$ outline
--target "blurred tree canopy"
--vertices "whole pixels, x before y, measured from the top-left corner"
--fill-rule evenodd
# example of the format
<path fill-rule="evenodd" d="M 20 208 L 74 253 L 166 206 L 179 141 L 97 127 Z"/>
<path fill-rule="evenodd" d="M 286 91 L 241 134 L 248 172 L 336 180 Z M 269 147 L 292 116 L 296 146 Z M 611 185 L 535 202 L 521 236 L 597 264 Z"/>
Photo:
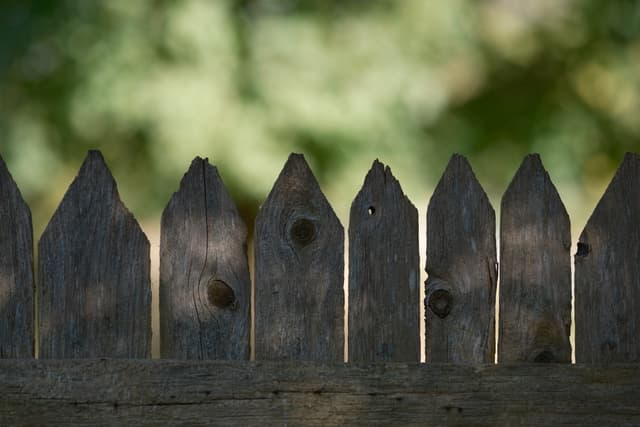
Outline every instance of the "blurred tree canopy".
<path fill-rule="evenodd" d="M 446 0 L 219 0 L 108 0 L 1 0 L 0 5 L 0 150 L 33 210 L 37 232 L 49 218 L 89 148 L 101 148 L 117 179 L 124 200 L 138 217 L 157 217 L 195 155 L 207 156 L 217 166 L 249 224 L 290 151 L 303 152 L 342 219 L 373 159 L 378 158 L 390 165 L 413 201 L 422 208 L 453 151 L 468 156 L 479 178 L 496 203 L 526 152 L 540 152 L 570 211 L 582 220 L 588 215 L 625 151 L 639 150 L 640 127 L 640 0 Z"/>

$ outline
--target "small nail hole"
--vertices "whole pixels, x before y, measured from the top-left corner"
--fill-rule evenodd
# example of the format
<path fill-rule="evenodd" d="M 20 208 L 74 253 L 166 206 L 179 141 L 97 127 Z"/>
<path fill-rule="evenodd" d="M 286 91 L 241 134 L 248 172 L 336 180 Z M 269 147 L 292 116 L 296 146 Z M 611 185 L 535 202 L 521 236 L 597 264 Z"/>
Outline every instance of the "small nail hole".
<path fill-rule="evenodd" d="M 376 210 L 374 206 L 370 206 L 368 209 L 368 214 L 371 216 L 375 214 Z"/>

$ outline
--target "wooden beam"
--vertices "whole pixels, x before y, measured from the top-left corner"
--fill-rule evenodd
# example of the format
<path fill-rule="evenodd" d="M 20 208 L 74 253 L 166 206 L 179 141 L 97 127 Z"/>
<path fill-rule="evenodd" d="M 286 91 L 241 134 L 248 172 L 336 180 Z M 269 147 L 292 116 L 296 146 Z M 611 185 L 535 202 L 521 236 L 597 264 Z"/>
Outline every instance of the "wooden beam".
<path fill-rule="evenodd" d="M 530 364 L 466 366 L 462 365 L 392 363 L 368 365 L 323 364 L 304 362 L 251 362 L 92 359 L 77 360 L 0 360 L 0 417 L 5 425 L 47 425 L 57 423 L 67 425 L 140 425 L 257 425 L 462 425 L 466 426 L 529 425 L 631 426 L 640 424 L 640 368 L 633 364 L 605 365 Z"/>
<path fill-rule="evenodd" d="M 363 186 L 351 205 L 349 231 L 349 335 L 349 362 L 379 362 L 383 361 L 420 362 L 420 311 L 418 221 L 418 212 L 406 195 L 388 167 L 376 160 L 366 177 Z"/>
<path fill-rule="evenodd" d="M 500 248 L 500 286 L 498 362 L 571 362 L 570 326 L 571 322 L 571 259 L 570 254 L 571 242 L 569 217 L 558 193 L 537 154 L 527 156 L 516 173 L 502 199 L 501 209 Z"/>
<path fill-rule="evenodd" d="M 580 235 L 575 256 L 576 360 L 583 363 L 640 362 L 640 341 L 637 334 L 640 329 L 640 230 L 638 223 L 640 219 L 640 155 L 627 152 L 623 161 Z"/>
<path fill-rule="evenodd" d="M 208 160 L 196 157 L 180 183 L 180 188 L 172 197 L 162 216 L 160 255 L 160 321 L 161 357 L 177 359 L 208 359 L 249 360 L 250 307 L 251 286 L 246 248 L 247 229 L 216 168 L 209 164 Z"/>
<path fill-rule="evenodd" d="M 474 174 L 468 161 L 462 156 L 455 154 L 451 159 L 429 202 L 427 213 L 426 242 L 426 270 L 428 278 L 425 284 L 426 361 L 436 363 L 490 363 L 494 361 L 495 338 L 495 300 L 497 277 L 495 226 L 495 213 L 486 194 Z"/>
<path fill-rule="evenodd" d="M 299 154 L 291 154 L 256 218 L 254 247 L 255 253 L 255 357 L 259 360 L 299 360 L 344 361 L 344 230 L 303 156 Z"/>
<path fill-rule="evenodd" d="M 100 152 L 90 150 L 83 164 L 41 237 L 38 246 L 38 281 L 37 298 L 39 358 L 80 358 L 103 357 L 142 358 L 151 357 L 151 297 L 149 241 L 134 217 L 120 200 L 115 181 Z"/>
<path fill-rule="evenodd" d="M 32 223 L 30 210 L 23 198 L 4 161 L 0 155 L 0 358 L 29 358 L 34 356 L 33 320 L 34 308 L 34 277 Z"/>

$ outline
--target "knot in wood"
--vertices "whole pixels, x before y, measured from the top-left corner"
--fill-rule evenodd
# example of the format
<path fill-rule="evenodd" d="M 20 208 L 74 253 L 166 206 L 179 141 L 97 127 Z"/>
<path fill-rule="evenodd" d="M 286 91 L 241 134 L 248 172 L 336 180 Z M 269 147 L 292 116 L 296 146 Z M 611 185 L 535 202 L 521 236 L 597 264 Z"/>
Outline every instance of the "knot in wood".
<path fill-rule="evenodd" d="M 226 308 L 234 305 L 235 301 L 236 301 L 233 289 L 222 280 L 212 278 L 209 280 L 207 290 L 207 297 L 210 304 L 220 308 Z"/>
<path fill-rule="evenodd" d="M 432 312 L 441 318 L 445 318 L 449 314 L 451 310 L 453 299 L 449 291 L 442 289 L 438 289 L 431 293 L 429 297 L 428 305 Z"/>
<path fill-rule="evenodd" d="M 590 248 L 588 244 L 580 242 L 578 242 L 576 256 L 581 257 L 586 257 L 590 252 Z"/>
<path fill-rule="evenodd" d="M 300 218 L 295 221 L 292 225 L 290 229 L 290 238 L 296 243 L 304 246 L 309 244 L 315 239 L 316 235 L 316 227 L 313 221 L 305 218 Z"/>

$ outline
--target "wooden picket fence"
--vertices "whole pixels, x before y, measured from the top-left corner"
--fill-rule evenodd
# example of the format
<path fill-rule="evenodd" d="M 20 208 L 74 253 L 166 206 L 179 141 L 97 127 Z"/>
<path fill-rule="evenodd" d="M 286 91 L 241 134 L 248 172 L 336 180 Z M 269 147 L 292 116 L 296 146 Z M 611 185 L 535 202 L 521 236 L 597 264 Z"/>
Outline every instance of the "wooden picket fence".
<path fill-rule="evenodd" d="M 162 215 L 159 289 L 161 360 L 151 360 L 151 296 L 149 242 L 131 213 L 121 203 L 114 180 L 99 151 L 90 152 L 38 243 L 37 287 L 34 273 L 31 213 L 0 157 L 0 425 L 444 425 L 477 426 L 512 425 L 640 425 L 640 156 L 628 153 L 580 236 L 575 257 L 575 365 L 571 364 L 570 342 L 572 283 L 570 222 L 562 201 L 537 155 L 527 155 L 501 200 L 500 265 L 497 261 L 495 213 L 465 158 L 454 154 L 428 205 L 425 301 L 426 363 L 420 363 L 420 276 L 417 211 L 387 167 L 375 161 L 351 207 L 349 229 L 347 342 L 344 335 L 344 230 L 301 154 L 291 154 L 258 216 L 255 225 L 254 317 L 251 316 L 252 286 L 247 255 L 247 230 L 215 167 L 196 157 Z M 249 361 L 251 328 L 255 335 L 255 361 Z M 496 326 L 495 305 L 499 274 L 499 322 Z M 494 364 L 496 327 L 499 331 L 498 364 Z M 349 363 L 342 360 L 346 343 Z"/>

